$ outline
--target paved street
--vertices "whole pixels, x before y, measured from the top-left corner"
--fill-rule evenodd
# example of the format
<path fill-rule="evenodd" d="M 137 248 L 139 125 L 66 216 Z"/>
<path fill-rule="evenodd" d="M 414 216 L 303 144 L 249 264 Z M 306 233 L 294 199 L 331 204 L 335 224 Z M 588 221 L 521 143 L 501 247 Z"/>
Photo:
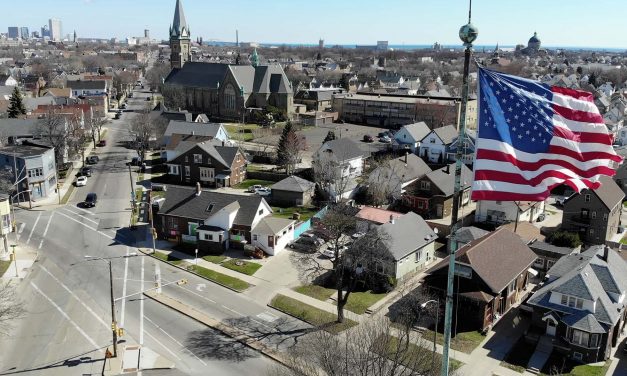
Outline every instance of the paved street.
<path fill-rule="evenodd" d="M 121 120 L 112 120 L 107 135 L 107 146 L 96 151 L 100 158 L 86 187 L 77 188 L 67 205 L 17 211 L 16 219 L 25 225 L 19 240 L 20 246 L 36 249 L 39 256 L 28 275 L 18 286 L 19 294 L 26 303 L 27 316 L 19 321 L 10 336 L 0 339 L 0 375 L 19 374 L 67 375 L 72 374 L 100 374 L 103 367 L 104 349 L 111 344 L 111 320 L 108 263 L 101 260 L 87 261 L 84 255 L 112 258 L 115 297 L 131 296 L 116 302 L 117 322 L 127 333 L 120 341 L 145 346 L 174 362 L 177 370 L 174 374 L 205 375 L 249 375 L 252 368 L 259 374 L 275 362 L 196 322 L 144 297 L 138 292 L 152 287 L 158 266 L 164 284 L 187 277 L 189 283 L 183 286 L 173 285 L 164 287 L 164 292 L 175 298 L 197 307 L 217 319 L 232 323 L 265 341 L 282 347 L 292 344 L 291 337 L 301 335 L 304 325 L 246 297 L 145 256 L 120 258 L 134 252 L 134 233 L 129 231 L 131 189 L 128 168 L 125 164 L 133 155 L 133 151 L 125 149 L 120 142 L 129 138 L 128 125 L 134 114 L 129 112 L 124 114 Z M 78 207 L 89 191 L 98 193 L 98 206 L 88 209 Z M 131 110 L 144 107 L 146 94 L 137 94 L 129 101 Z M 284 334 L 275 334 L 277 329 Z"/>

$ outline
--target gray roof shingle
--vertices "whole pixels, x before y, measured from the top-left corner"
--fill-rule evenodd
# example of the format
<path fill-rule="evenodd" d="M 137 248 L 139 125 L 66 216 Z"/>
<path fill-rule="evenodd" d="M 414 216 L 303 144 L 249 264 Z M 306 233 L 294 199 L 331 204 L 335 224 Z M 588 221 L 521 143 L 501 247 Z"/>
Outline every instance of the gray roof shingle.
<path fill-rule="evenodd" d="M 434 242 L 438 238 L 435 233 L 424 220 L 421 216 L 412 212 L 408 212 L 407 214 L 395 219 L 394 223 L 386 223 L 377 227 L 377 231 L 381 234 L 390 252 L 396 261 L 401 259 L 430 243 Z"/>
<path fill-rule="evenodd" d="M 361 150 L 356 142 L 348 138 L 342 138 L 334 140 L 325 142 L 321 147 L 318 152 L 321 150 L 329 151 L 334 155 L 335 160 L 340 161 L 346 161 L 361 157 L 364 157 L 365 153 Z"/>
<path fill-rule="evenodd" d="M 442 140 L 445 145 L 449 145 L 450 144 L 457 138 L 458 134 L 458 132 L 456 128 L 452 125 L 447 125 L 442 127 L 434 129 L 434 133 Z"/>
<path fill-rule="evenodd" d="M 159 214 L 176 216 L 201 220 L 207 219 L 220 210 L 234 203 L 238 203 L 240 207 L 237 213 L 234 223 L 239 225 L 250 226 L 254 220 L 257 210 L 264 199 L 257 195 L 238 195 L 206 190 L 202 190 L 200 195 L 196 196 L 196 188 L 192 187 L 188 187 L 174 186 L 170 185 L 165 193 L 165 200 L 162 206 L 159 210 Z M 213 204 L 210 211 L 207 209 Z"/>
<path fill-rule="evenodd" d="M 431 130 L 430 129 L 425 122 L 419 122 L 411 124 L 405 125 L 403 126 L 416 142 L 418 142 L 425 138 L 429 134 Z"/>
<path fill-rule="evenodd" d="M 315 183 L 309 181 L 301 178 L 297 176 L 292 175 L 276 183 L 270 187 L 273 190 L 277 190 L 295 192 L 306 192 L 312 189 L 315 185 Z"/>
<path fill-rule="evenodd" d="M 192 134 L 200 136 L 207 136 L 216 137 L 221 126 L 221 123 L 202 123 L 190 122 L 174 120 L 170 120 L 164 134 L 165 136 L 169 136 L 174 133 L 191 135 Z"/>
<path fill-rule="evenodd" d="M 455 168 L 455 162 L 449 165 L 427 174 L 426 177 L 446 196 L 451 196 L 454 192 Z M 463 189 L 470 187 L 473 179 L 473 172 L 463 164 L 461 166 L 462 171 L 461 178 L 461 184 Z"/>
<path fill-rule="evenodd" d="M 196 62 L 186 62 L 182 68 L 174 68 L 165 79 L 166 84 L 188 87 L 195 87 L 202 88 L 217 89 L 219 85 L 223 80 L 226 74 L 227 68 L 228 70 L 230 65 L 218 63 Z"/>

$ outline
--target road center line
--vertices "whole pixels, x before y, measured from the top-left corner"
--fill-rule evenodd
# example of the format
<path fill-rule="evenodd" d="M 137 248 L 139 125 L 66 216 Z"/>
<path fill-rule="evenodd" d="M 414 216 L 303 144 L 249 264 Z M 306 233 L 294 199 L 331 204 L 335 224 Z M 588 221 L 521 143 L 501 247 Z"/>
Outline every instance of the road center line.
<path fill-rule="evenodd" d="M 90 313 L 106 328 L 109 328 L 110 326 L 88 306 L 72 291 L 62 282 L 50 272 L 47 268 L 42 265 L 39 265 L 42 270 L 49 275 L 62 287 L 73 297 Z"/>
<path fill-rule="evenodd" d="M 40 212 L 37 217 L 32 229 L 26 242 L 27 244 L 29 243 L 40 218 L 42 214 L 42 212 Z"/>
<path fill-rule="evenodd" d="M 111 240 L 115 240 L 115 238 L 105 233 L 87 225 L 65 214 L 60 212 L 55 212 L 71 220 L 88 228 L 106 237 Z"/>
<path fill-rule="evenodd" d="M 19 227 L 18 234 L 20 234 L 21 235 L 25 227 L 25 223 L 21 223 Z"/>
<path fill-rule="evenodd" d="M 129 257 L 125 258 L 125 265 L 123 281 L 123 286 L 122 297 L 126 297 L 127 285 L 128 268 L 129 262 Z M 122 300 L 121 307 L 120 325 L 123 329 L 124 327 L 126 298 L 123 298 Z M 128 257 L 129 253 L 129 248 L 127 245 L 126 250 L 126 254 Z"/>
<path fill-rule="evenodd" d="M 165 345 L 158 340 L 158 339 L 153 336 L 148 332 L 146 332 L 147 337 L 148 336 L 163 348 L 167 351 L 174 357 L 178 360 L 181 360 L 181 358 L 177 355 Z"/>
<path fill-rule="evenodd" d="M 60 312 L 62 316 L 74 326 L 77 331 L 87 339 L 94 348 L 94 350 L 99 350 L 100 346 L 96 344 L 96 342 L 68 316 L 66 312 L 65 312 L 50 298 L 45 294 L 31 281 L 30 283 L 33 288 L 40 294 L 54 307 Z"/>
<path fill-rule="evenodd" d="M 43 234 L 39 244 L 38 249 L 41 249 L 43 244 L 43 242 L 47 234 L 54 212 L 52 212 L 49 218 Z"/>

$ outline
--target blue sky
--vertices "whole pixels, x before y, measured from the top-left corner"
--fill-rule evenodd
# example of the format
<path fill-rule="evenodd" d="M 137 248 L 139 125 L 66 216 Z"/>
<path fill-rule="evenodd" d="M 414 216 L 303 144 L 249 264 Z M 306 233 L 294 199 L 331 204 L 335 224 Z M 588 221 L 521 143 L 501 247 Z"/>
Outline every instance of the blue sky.
<path fill-rule="evenodd" d="M 392 44 L 460 44 L 457 34 L 459 27 L 467 21 L 467 0 L 317 0 L 305 2 L 289 0 L 182 0 L 186 17 L 194 39 L 200 35 L 205 40 L 235 41 L 235 29 L 239 29 L 240 41 L 300 43 L 316 43 L 321 36 L 327 44 L 373 44 L 378 40 L 387 40 Z M 627 0 L 524 0 L 475 0 L 473 6 L 473 22 L 479 29 L 478 45 L 512 45 L 526 42 L 535 30 L 545 46 L 570 46 L 627 48 L 627 24 L 622 19 L 627 12 Z M 0 31 L 6 32 L 8 26 L 26 26 L 36 31 L 52 17 L 62 19 L 64 35 L 76 30 L 79 37 L 115 37 L 142 36 L 144 27 L 150 29 L 153 37 L 166 39 L 176 0 L 33 0 L 19 1 L 2 0 L 11 3 L 4 5 L 0 25 Z"/>

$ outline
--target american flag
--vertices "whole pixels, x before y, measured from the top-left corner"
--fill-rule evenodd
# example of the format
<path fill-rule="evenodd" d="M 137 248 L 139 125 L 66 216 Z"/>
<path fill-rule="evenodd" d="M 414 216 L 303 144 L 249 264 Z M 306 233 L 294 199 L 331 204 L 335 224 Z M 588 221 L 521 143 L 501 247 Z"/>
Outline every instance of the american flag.
<path fill-rule="evenodd" d="M 613 140 L 607 129 L 590 93 L 566 88 L 550 86 L 542 83 L 479 68 L 479 114 L 472 200 L 527 201 L 541 201 L 548 197 L 551 189 L 564 182 L 578 192 L 585 188 L 597 189 L 600 185 L 599 180 L 601 175 L 613 176 L 612 161 L 621 162 L 622 158 L 616 154 L 612 146 Z"/>

